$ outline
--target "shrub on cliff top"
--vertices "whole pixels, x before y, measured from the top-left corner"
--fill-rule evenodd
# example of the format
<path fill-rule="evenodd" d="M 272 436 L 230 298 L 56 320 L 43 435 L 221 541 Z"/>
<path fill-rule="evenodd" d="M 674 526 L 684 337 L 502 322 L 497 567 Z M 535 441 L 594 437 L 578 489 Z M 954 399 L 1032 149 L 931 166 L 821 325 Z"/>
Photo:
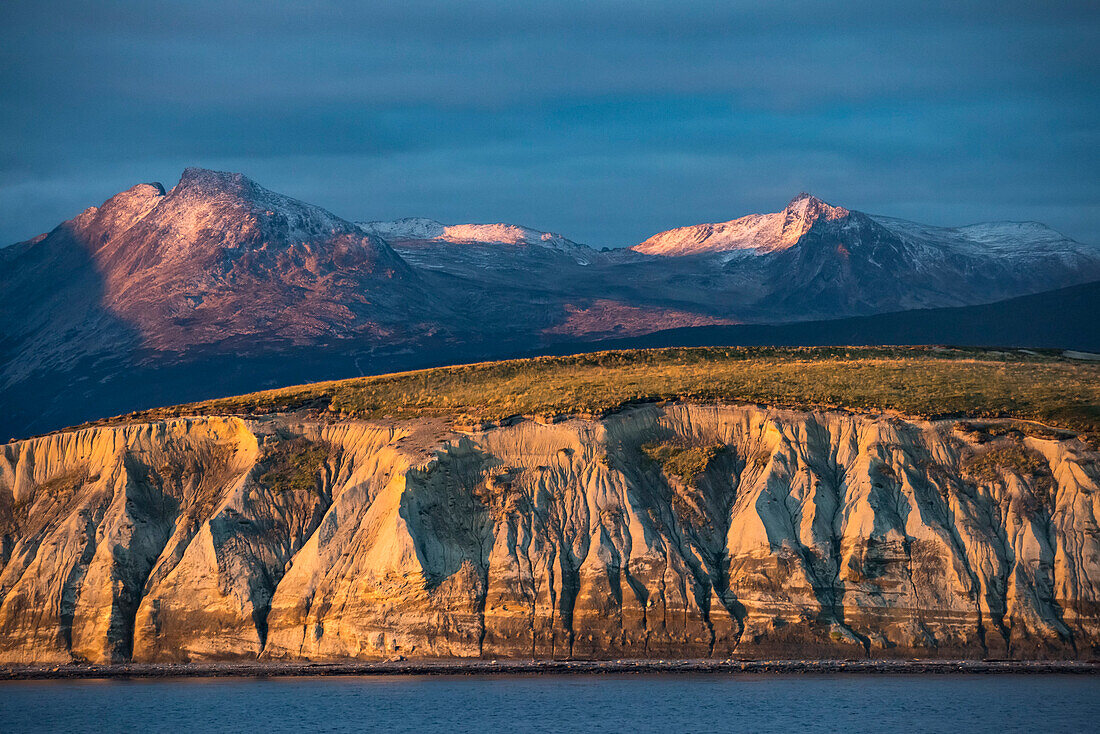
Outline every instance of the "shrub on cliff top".
<path fill-rule="evenodd" d="M 999 447 L 964 461 L 961 468 L 964 476 L 971 481 L 988 483 L 996 481 L 1009 472 L 1026 480 L 1026 486 L 1020 495 L 1013 500 L 1013 505 L 1020 514 L 1026 517 L 1036 517 L 1052 505 L 1052 495 L 1054 491 L 1054 479 L 1047 462 L 1043 457 L 1017 444 L 1004 447 Z"/>
<path fill-rule="evenodd" d="M 316 490 L 317 474 L 330 452 L 327 446 L 299 437 L 289 439 L 280 439 L 266 449 L 262 465 L 264 469 L 259 480 L 275 492 L 312 491 Z"/>
<path fill-rule="evenodd" d="M 1022 477 L 1050 477 L 1050 471 L 1047 462 L 1039 456 L 1017 444 L 993 449 L 965 460 L 962 465 L 963 474 L 968 478 L 984 482 L 996 481 L 1007 471 Z"/>
<path fill-rule="evenodd" d="M 690 447 L 677 445 L 669 443 L 659 443 L 655 442 L 644 444 L 641 448 L 644 454 L 657 463 L 668 473 L 677 477 L 686 484 L 694 484 L 699 474 L 706 470 L 712 459 L 727 449 L 722 445 L 717 445 L 701 447 Z"/>

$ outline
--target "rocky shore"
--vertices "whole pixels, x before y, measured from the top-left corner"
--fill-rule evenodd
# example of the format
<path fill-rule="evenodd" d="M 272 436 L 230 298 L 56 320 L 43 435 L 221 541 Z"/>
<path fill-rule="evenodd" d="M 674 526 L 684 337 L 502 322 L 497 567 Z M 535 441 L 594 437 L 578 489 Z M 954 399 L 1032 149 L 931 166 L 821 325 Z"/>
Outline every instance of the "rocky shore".
<path fill-rule="evenodd" d="M 266 662 L 127 664 L 106 665 L 74 664 L 55 666 L 15 665 L 0 666 L 0 680 L 142 678 L 199 677 L 272 677 L 327 676 L 599 674 L 739 674 L 1077 674 L 1094 675 L 1100 673 L 1100 661 L 996 660 L 723 660 L 698 659 L 581 661 L 577 660 L 456 660 L 445 660 L 320 663 L 270 663 Z"/>

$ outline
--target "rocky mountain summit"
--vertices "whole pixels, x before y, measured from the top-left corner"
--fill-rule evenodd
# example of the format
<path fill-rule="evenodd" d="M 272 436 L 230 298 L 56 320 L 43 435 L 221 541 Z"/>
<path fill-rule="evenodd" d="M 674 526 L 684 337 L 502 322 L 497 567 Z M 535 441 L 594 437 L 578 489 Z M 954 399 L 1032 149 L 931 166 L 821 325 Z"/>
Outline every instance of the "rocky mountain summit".
<path fill-rule="evenodd" d="M 0 251 L 0 389 L 4 394 L 4 422 L 35 412 L 46 417 L 67 405 L 96 405 L 100 394 L 124 397 L 146 390 L 146 399 L 161 403 L 172 391 L 157 391 L 158 374 L 175 367 L 183 380 L 209 379 L 215 391 L 227 369 L 205 361 L 220 355 L 228 359 L 260 359 L 333 342 L 356 344 L 360 351 L 394 343 L 410 343 L 435 332 L 450 319 L 447 307 L 425 288 L 418 274 L 384 241 L 322 209 L 267 190 L 240 175 L 188 168 L 170 191 L 158 184 L 140 184 L 88 209 L 43 236 Z"/>
<path fill-rule="evenodd" d="M 314 660 L 477 657 L 541 658 L 682 657 L 1096 657 L 1100 649 L 1100 454 L 1075 437 L 1025 435 L 1000 422 L 919 421 L 886 416 L 675 403 L 631 408 L 602 419 L 515 420 L 503 425 L 455 428 L 437 420 L 321 421 L 293 414 L 248 419 L 212 416 L 88 428 L 0 446 L 0 661 L 30 663 L 271 659 Z"/>
<path fill-rule="evenodd" d="M 241 175 L 189 168 L 170 191 L 157 184 L 139 184 L 34 239 L 0 250 L 0 427 L 10 435 L 25 435 L 121 411 L 283 384 L 517 355 L 677 328 L 822 320 L 914 309 L 981 304 L 1100 279 L 1100 248 L 1074 242 L 1036 223 L 1005 223 L 943 229 L 863 214 L 800 193 L 781 212 L 671 230 L 626 250 L 599 251 L 554 234 L 509 224 L 442 224 L 426 218 L 356 224 L 315 206 L 269 191 Z"/>
<path fill-rule="evenodd" d="M 7 381 L 47 365 L 62 367 L 81 356 L 107 354 L 132 346 L 160 353 L 184 353 L 210 345 L 229 344 L 244 352 L 274 341 L 306 345 L 321 337 L 387 338 L 414 333 L 417 320 L 432 313 L 426 298 L 411 303 L 407 296 L 420 283 L 417 275 L 384 241 L 321 209 L 269 191 L 240 175 L 187 168 L 177 185 L 167 192 L 160 184 L 140 184 L 80 214 L 39 239 L 5 251 L 6 266 L 0 303 L 5 314 L 5 340 L 19 346 L 4 362 Z"/>

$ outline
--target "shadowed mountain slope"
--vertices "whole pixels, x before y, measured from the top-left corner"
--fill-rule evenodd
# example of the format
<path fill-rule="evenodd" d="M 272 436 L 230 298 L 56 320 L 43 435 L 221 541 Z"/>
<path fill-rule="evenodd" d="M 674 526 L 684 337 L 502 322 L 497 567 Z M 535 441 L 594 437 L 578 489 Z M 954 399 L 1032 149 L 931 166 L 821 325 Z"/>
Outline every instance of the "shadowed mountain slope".
<path fill-rule="evenodd" d="M 1064 349 L 1100 353 L 1100 320 L 1094 316 L 1100 312 L 1100 281 L 976 306 L 915 310 L 844 319 L 775 325 L 706 326 L 665 330 L 633 338 L 601 341 L 598 346 L 609 349 L 681 346 L 756 345 L 794 346 L 833 345 L 917 345 L 932 344 L 1045 349 Z"/>

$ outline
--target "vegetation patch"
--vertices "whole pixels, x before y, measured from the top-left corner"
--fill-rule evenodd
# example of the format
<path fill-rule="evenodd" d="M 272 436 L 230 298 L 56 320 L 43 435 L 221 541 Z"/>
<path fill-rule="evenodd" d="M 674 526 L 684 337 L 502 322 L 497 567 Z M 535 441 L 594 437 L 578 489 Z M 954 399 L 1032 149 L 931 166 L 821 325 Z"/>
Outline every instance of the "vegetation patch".
<path fill-rule="evenodd" d="M 973 482 L 988 483 L 996 481 L 1008 473 L 1014 474 L 1026 480 L 1026 489 L 1013 500 L 1014 508 L 1024 517 L 1035 517 L 1052 506 L 1055 483 L 1048 464 L 1044 458 L 1018 445 L 1013 445 L 993 449 L 964 461 L 961 468 L 965 478 Z"/>
<path fill-rule="evenodd" d="M 317 488 L 317 477 L 322 465 L 331 453 L 330 447 L 322 443 L 310 441 L 301 436 L 288 439 L 280 439 L 266 449 L 259 481 L 276 493 L 293 492 L 314 492 Z"/>
<path fill-rule="evenodd" d="M 674 475 L 686 484 L 693 485 L 700 474 L 707 469 L 712 459 L 726 450 L 725 445 L 717 445 L 701 447 L 692 447 L 666 443 L 655 442 L 641 445 L 642 452 L 652 460 L 658 463 L 666 473 Z"/>
<path fill-rule="evenodd" d="M 893 481 L 898 481 L 898 477 L 897 473 L 891 465 L 887 463 L 880 463 L 876 465 L 879 474 L 883 477 Z"/>
<path fill-rule="evenodd" d="M 265 415 L 273 412 L 306 411 L 333 418 L 412 418 L 430 416 L 495 421 L 518 415 L 604 415 L 636 403 L 665 401 L 751 403 L 799 409 L 845 409 L 863 412 L 897 411 L 908 416 L 930 418 L 1024 418 L 1079 432 L 1100 432 L 1100 364 L 1068 360 L 1053 354 L 920 347 L 814 348 L 726 347 L 611 351 L 569 356 L 491 362 L 313 384 L 130 414 L 99 423 L 157 419 L 183 415 Z"/>
<path fill-rule="evenodd" d="M 1041 457 L 1017 445 L 992 449 L 965 460 L 962 465 L 963 475 L 969 479 L 984 482 L 992 482 L 1002 477 L 1004 473 L 1013 473 L 1024 478 L 1051 474 L 1047 462 Z"/>
<path fill-rule="evenodd" d="M 234 449 L 230 446 L 211 440 L 194 445 L 183 451 L 171 453 L 162 457 L 155 469 L 155 474 L 160 476 L 162 489 L 170 494 L 181 493 L 190 497 L 190 511 L 194 517 L 210 517 L 219 502 L 223 485 L 234 475 L 232 464 Z M 146 473 L 146 481 L 152 481 L 153 477 Z"/>
<path fill-rule="evenodd" d="M 954 424 L 954 430 L 967 436 L 979 444 L 988 442 L 996 438 L 1007 437 L 1017 439 L 1028 437 L 1046 440 L 1061 440 L 1071 437 L 1067 432 L 1023 421 L 1013 421 L 1006 423 L 990 423 L 976 424 L 970 421 L 960 421 Z"/>

